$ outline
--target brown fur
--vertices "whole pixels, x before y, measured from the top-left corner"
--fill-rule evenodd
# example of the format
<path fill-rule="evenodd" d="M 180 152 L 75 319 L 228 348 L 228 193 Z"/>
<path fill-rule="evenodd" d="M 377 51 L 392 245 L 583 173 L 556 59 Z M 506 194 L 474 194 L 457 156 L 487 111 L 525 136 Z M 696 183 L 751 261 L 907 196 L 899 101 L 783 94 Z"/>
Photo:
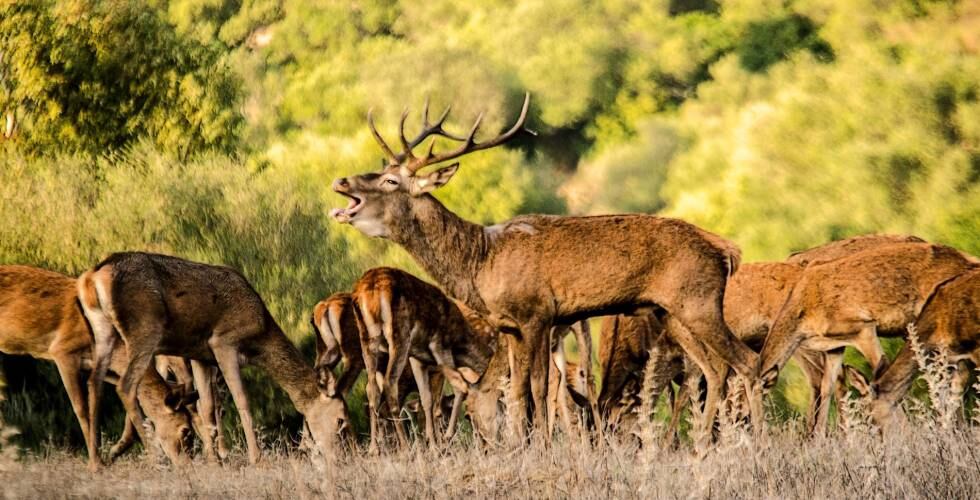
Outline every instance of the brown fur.
<path fill-rule="evenodd" d="M 513 400 L 525 403 L 529 387 L 534 403 L 534 421 L 543 428 L 546 418 L 544 403 L 550 362 L 548 351 L 550 328 L 593 316 L 630 312 L 655 305 L 667 310 L 692 333 L 694 339 L 722 357 L 749 380 L 756 380 L 757 355 L 734 337 L 724 323 L 722 305 L 725 283 L 740 259 L 736 246 L 681 220 L 643 215 L 625 215 L 586 217 L 522 216 L 489 228 L 460 219 L 427 193 L 448 181 L 456 167 L 450 166 L 423 177 L 405 174 L 396 164 L 380 172 L 336 180 L 334 190 L 353 199 L 351 208 L 333 211 L 338 221 L 350 223 L 366 234 L 389 239 L 403 246 L 451 294 L 483 313 L 490 313 L 500 327 L 520 333 L 512 355 L 516 358 L 511 386 Z M 523 408 L 517 407 L 510 422 L 523 432 Z"/>
<path fill-rule="evenodd" d="M 961 365 L 957 380 L 959 387 L 955 388 L 958 395 L 965 389 L 965 378 L 969 377 L 969 368 L 965 365 L 968 360 L 976 366 L 980 366 L 980 267 L 975 267 L 940 284 L 930 296 L 915 323 L 918 339 L 925 351 L 944 349 L 949 355 L 949 361 Z M 907 392 L 918 372 L 918 365 L 908 342 L 899 353 L 895 361 L 873 384 L 873 391 L 876 395 L 873 414 L 879 425 L 886 425 L 895 409 Z"/>
<path fill-rule="evenodd" d="M 124 402 L 131 413 L 138 415 L 134 397 L 140 377 L 148 371 L 152 356 L 156 354 L 176 355 L 207 363 L 217 363 L 235 402 L 245 433 L 250 464 L 258 460 L 259 452 L 240 372 L 240 357 L 255 362 L 280 384 L 303 415 L 314 439 L 324 453 L 331 452 L 337 436 L 346 426 L 346 408 L 342 399 L 331 392 L 319 390 L 315 373 L 274 321 L 262 300 L 243 276 L 231 268 L 197 263 L 164 255 L 134 252 L 114 254 L 83 275 L 79 291 L 95 337 L 95 366 L 89 384 L 99 384 L 105 361 L 100 355 L 113 347 L 117 333 L 125 341 L 129 360 L 121 382 L 126 396 Z M 98 403 L 90 406 L 91 420 L 96 421 Z"/>
<path fill-rule="evenodd" d="M 925 243 L 924 239 L 910 235 L 869 234 L 856 236 L 831 242 L 817 247 L 792 253 L 785 262 L 791 264 L 795 264 L 801 267 L 806 267 L 812 264 L 827 262 L 852 255 L 867 250 L 894 243 Z"/>
<path fill-rule="evenodd" d="M 228 456 L 229 451 L 220 427 L 223 411 L 220 398 L 216 398 L 219 374 L 215 367 L 196 361 L 174 356 L 156 356 L 156 369 L 162 376 L 173 375 L 177 383 L 183 386 L 186 392 L 194 391 L 198 396 L 195 406 L 196 410 L 192 414 L 195 430 L 202 440 L 202 450 L 207 461 L 213 463 Z"/>
<path fill-rule="evenodd" d="M 426 419 L 426 434 L 431 443 L 435 441 L 432 407 L 432 396 L 426 389 L 430 387 L 426 366 L 438 366 L 453 388 L 459 402 L 486 369 L 494 347 L 473 329 L 456 304 L 435 287 L 405 272 L 390 268 L 376 268 L 366 272 L 354 286 L 353 298 L 359 315 L 361 349 L 367 372 L 367 391 L 371 421 L 371 450 L 377 450 L 379 433 L 377 420 L 382 395 L 386 396 L 388 411 L 397 416 L 401 409 L 398 385 L 392 382 L 400 379 L 407 364 L 411 362 Z M 387 351 L 388 361 L 384 376 L 379 378 L 378 361 L 382 351 Z M 407 438 L 401 425 L 396 425 L 399 441 L 407 446 Z M 456 415 L 451 415 L 447 439 L 454 430 Z"/>
<path fill-rule="evenodd" d="M 835 261 L 812 265 L 806 269 L 773 324 L 762 353 L 762 371 L 768 384 L 774 383 L 778 370 L 799 345 L 824 352 L 853 345 L 867 357 L 876 373 L 884 367 L 883 354 L 877 340 L 878 335 L 903 335 L 906 325 L 915 319 L 925 300 L 937 284 L 970 268 L 973 264 L 959 252 L 948 247 L 923 243 L 897 243 L 864 251 Z"/>
<path fill-rule="evenodd" d="M 81 380 L 81 370 L 91 363 L 91 333 L 77 301 L 76 280 L 58 273 L 26 266 L 0 266 L 0 353 L 25 355 L 53 361 L 57 366 L 83 433 L 89 453 L 90 464 L 97 466 L 101 461 L 89 421 L 87 403 Z M 172 461 L 182 461 L 181 452 L 187 448 L 191 420 L 181 398 L 173 398 L 172 392 L 157 374 L 147 373 L 138 395 L 139 404 L 154 423 L 156 439 Z M 119 374 L 125 367 L 125 354 L 119 351 L 111 357 L 109 369 Z M 128 439 L 122 439 L 113 448 L 110 456 L 115 457 L 128 447 Z"/>

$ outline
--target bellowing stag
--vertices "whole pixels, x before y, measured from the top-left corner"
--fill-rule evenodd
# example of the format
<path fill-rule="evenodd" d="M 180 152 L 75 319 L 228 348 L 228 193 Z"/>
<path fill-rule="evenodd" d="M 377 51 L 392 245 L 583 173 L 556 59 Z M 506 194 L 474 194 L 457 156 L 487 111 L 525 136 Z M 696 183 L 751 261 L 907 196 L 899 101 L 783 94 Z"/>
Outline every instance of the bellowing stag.
<path fill-rule="evenodd" d="M 414 139 L 405 138 L 405 113 L 402 117 L 399 137 L 403 153 L 395 154 L 377 131 L 369 114 L 369 125 L 388 162 L 380 171 L 336 179 L 333 190 L 351 200 L 348 207 L 331 211 L 337 221 L 350 224 L 368 236 L 384 238 L 400 244 L 451 295 L 490 317 L 497 326 L 516 335 L 512 344 L 512 400 L 511 423 L 522 437 L 528 389 L 533 397 L 535 428 L 543 429 L 546 423 L 546 394 L 550 360 L 549 349 L 551 328 L 589 317 L 660 307 L 689 329 L 694 339 L 719 355 L 746 379 L 749 391 L 756 392 L 758 356 L 730 333 L 723 319 L 722 304 L 727 279 L 737 268 L 741 254 L 734 244 L 679 219 L 636 214 L 583 217 L 527 215 L 488 227 L 461 219 L 432 196 L 433 191 L 449 182 L 459 168 L 458 162 L 425 173 L 422 169 L 505 143 L 523 130 L 530 100 L 527 95 L 518 121 L 504 134 L 483 142 L 475 141 L 482 114 L 466 136 L 453 135 L 442 128 L 449 109 L 434 123 L 429 123 L 426 105 L 422 130 Z M 455 149 L 436 153 L 432 141 L 422 155 L 412 149 L 436 135 L 461 143 Z M 753 408 L 753 415 L 761 415 L 761 408 Z"/>

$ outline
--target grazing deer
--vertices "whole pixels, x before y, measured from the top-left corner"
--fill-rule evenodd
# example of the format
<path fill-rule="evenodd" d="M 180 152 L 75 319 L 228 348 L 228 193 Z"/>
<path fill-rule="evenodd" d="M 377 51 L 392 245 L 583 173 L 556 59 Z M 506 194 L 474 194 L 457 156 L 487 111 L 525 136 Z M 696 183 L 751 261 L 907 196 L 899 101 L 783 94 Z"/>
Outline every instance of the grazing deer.
<path fill-rule="evenodd" d="M 53 361 L 57 367 L 86 442 L 90 467 L 95 468 L 102 464 L 94 436 L 95 426 L 90 425 L 87 404 L 80 372 L 91 362 L 92 335 L 77 300 L 75 279 L 54 272 L 28 266 L 6 265 L 0 267 L 0 352 L 17 355 L 25 355 Z M 189 400 L 170 389 L 156 373 L 147 373 L 138 395 L 139 403 L 146 412 L 154 426 L 154 437 L 171 461 L 178 463 L 186 461 L 182 453 L 187 447 L 192 423 L 185 407 Z M 117 374 L 125 368 L 125 354 L 120 350 L 112 354 L 108 368 Z M 122 438 L 110 451 L 110 457 L 115 458 L 127 448 L 132 439 Z M 153 442 L 142 433 L 143 427 L 136 428 L 147 447 Z"/>
<path fill-rule="evenodd" d="M 358 321 L 358 315 L 351 294 L 342 292 L 334 294 L 318 303 L 314 308 L 311 323 L 313 327 L 316 344 L 316 359 L 315 368 L 321 381 L 332 376 L 332 371 L 342 360 L 343 364 L 342 372 L 336 384 L 336 393 L 346 396 L 365 367 L 360 340 Z M 440 371 L 429 369 L 430 392 L 440 404 L 436 405 L 433 417 L 439 419 L 444 412 L 444 398 L 438 398 L 442 393 L 445 380 Z M 399 397 L 404 398 L 417 390 L 414 377 L 411 373 L 405 371 L 399 380 Z M 386 352 L 378 357 L 379 371 L 387 367 L 388 358 Z M 423 411 L 421 400 L 416 406 L 418 411 Z M 451 414 L 457 414 L 459 410 L 458 405 Z"/>
<path fill-rule="evenodd" d="M 220 427 L 223 411 L 218 395 L 218 372 L 214 367 L 195 360 L 190 360 L 175 356 L 156 356 L 156 370 L 162 375 L 172 374 L 177 382 L 188 392 L 194 391 L 198 396 L 192 416 L 195 428 L 202 441 L 202 448 L 206 460 L 213 463 L 228 456 L 229 451 Z"/>
<path fill-rule="evenodd" d="M 774 384 L 779 370 L 798 347 L 838 354 L 844 346 L 852 345 L 869 360 L 876 377 L 887 364 L 877 336 L 904 336 L 905 326 L 914 320 L 926 299 L 937 284 L 976 265 L 963 254 L 949 247 L 924 243 L 896 243 L 868 250 L 833 261 L 811 265 L 805 269 L 773 323 L 761 354 L 763 379 L 766 386 Z M 832 365 L 840 367 L 839 360 Z"/>
<path fill-rule="evenodd" d="M 784 262 L 804 267 L 814 264 L 823 263 L 835 260 L 868 250 L 877 248 L 894 243 L 926 243 L 926 241 L 918 237 L 910 235 L 870 234 L 856 236 L 831 242 L 820 246 L 805 250 L 794 252 Z"/>
<path fill-rule="evenodd" d="M 947 361 L 959 364 L 959 370 L 954 381 L 954 394 L 959 395 L 965 390 L 970 371 L 964 364 L 971 360 L 975 367 L 980 367 L 980 267 L 973 268 L 938 285 L 929 297 L 914 324 L 918 341 L 926 352 L 945 349 L 949 357 Z M 872 413 L 875 421 L 882 428 L 890 423 L 894 412 L 910 387 L 919 369 L 910 343 L 906 343 L 894 361 L 872 384 L 872 391 L 875 395 Z"/>
<path fill-rule="evenodd" d="M 350 224 L 368 236 L 386 238 L 404 247 L 450 294 L 491 318 L 497 327 L 518 335 L 512 346 L 515 371 L 511 379 L 512 404 L 510 419 L 519 436 L 523 436 L 529 385 L 533 401 L 535 426 L 542 430 L 546 423 L 545 401 L 550 360 L 549 349 L 551 328 L 589 317 L 634 311 L 655 306 L 665 309 L 691 332 L 694 339 L 718 354 L 747 379 L 750 391 L 756 391 L 758 356 L 732 335 L 723 321 L 722 302 L 727 277 L 736 270 L 741 255 L 736 245 L 681 220 L 645 215 L 574 217 L 530 215 L 487 227 L 464 220 L 445 207 L 430 193 L 449 182 L 460 166 L 456 163 L 422 174 L 422 169 L 505 143 L 523 129 L 529 105 L 528 95 L 516 124 L 505 133 L 487 141 L 475 142 L 482 115 L 464 138 L 444 131 L 448 108 L 435 123 L 429 123 L 426 105 L 422 131 L 412 140 L 405 138 L 405 114 L 402 118 L 399 137 L 404 152 L 396 155 L 378 133 L 369 114 L 369 127 L 388 161 L 381 171 L 337 179 L 332 188 L 350 200 L 348 207 L 331 210 L 336 221 Z M 425 153 L 417 156 L 413 149 L 436 135 L 461 142 L 456 149 L 435 153 L 432 141 Z M 761 407 L 752 413 L 761 416 Z"/>
<path fill-rule="evenodd" d="M 367 388 L 371 433 L 370 451 L 378 450 L 378 413 L 381 408 L 381 395 L 385 396 L 388 412 L 397 417 L 401 410 L 398 384 L 406 365 L 410 364 L 418 389 L 426 422 L 425 431 L 430 444 L 435 442 L 433 403 L 427 366 L 438 366 L 452 387 L 458 401 L 465 397 L 470 385 L 477 383 L 485 370 L 493 351 L 491 343 L 472 328 L 456 304 L 437 288 L 403 271 L 385 267 L 368 270 L 354 286 L 353 298 L 359 317 L 361 348 L 367 372 Z M 388 362 L 384 375 L 378 371 L 378 359 L 381 352 L 387 352 Z M 396 424 L 396 432 L 402 447 L 407 445 L 407 437 L 401 424 Z M 459 415 L 452 414 L 447 435 L 452 433 Z"/>
<path fill-rule="evenodd" d="M 287 393 L 299 412 L 304 415 L 313 439 L 324 454 L 330 456 L 339 435 L 347 426 L 346 405 L 334 390 L 332 380 L 323 388 L 318 386 L 316 374 L 273 319 L 263 301 L 244 277 L 232 268 L 197 263 L 169 256 L 137 252 L 113 254 L 78 279 L 79 298 L 94 333 L 94 365 L 89 387 L 98 387 L 105 372 L 106 353 L 111 352 L 118 332 L 126 345 L 129 361 L 121 380 L 127 411 L 141 419 L 134 398 L 141 378 L 148 370 L 155 354 L 174 355 L 218 365 L 235 402 L 245 434 L 250 464 L 259 461 L 259 451 L 240 371 L 240 357 L 253 361 L 267 372 Z M 98 392 L 94 391 L 96 400 L 90 406 L 90 421 L 98 421 Z"/>

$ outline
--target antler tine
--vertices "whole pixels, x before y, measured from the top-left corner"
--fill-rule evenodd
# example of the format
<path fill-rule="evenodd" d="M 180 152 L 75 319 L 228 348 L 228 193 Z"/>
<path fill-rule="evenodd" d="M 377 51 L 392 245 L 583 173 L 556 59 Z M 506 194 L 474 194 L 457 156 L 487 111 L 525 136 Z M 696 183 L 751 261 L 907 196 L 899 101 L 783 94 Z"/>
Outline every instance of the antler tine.
<path fill-rule="evenodd" d="M 399 159 L 402 160 L 407 159 L 412 160 L 416 159 L 412 152 L 413 145 L 406 139 L 404 130 L 405 122 L 409 114 L 407 107 L 402 113 L 399 126 L 399 139 L 403 148 L 403 152 Z M 427 108 L 425 113 L 427 116 Z"/>
<path fill-rule="evenodd" d="M 384 153 L 390 164 L 398 164 L 398 157 L 395 155 L 377 130 L 373 118 L 373 108 L 368 110 L 367 118 L 368 124 L 372 134 Z"/>
<path fill-rule="evenodd" d="M 457 149 L 441 154 L 434 155 L 428 154 L 424 160 L 416 169 L 421 168 L 426 165 L 438 163 L 457 158 L 469 153 L 497 146 L 513 138 L 519 131 L 524 130 L 534 135 L 534 132 L 524 128 L 529 108 L 530 94 L 526 93 L 521 112 L 517 120 L 511 128 L 504 133 L 491 140 L 480 143 L 475 142 L 475 135 L 480 125 L 484 115 L 481 113 L 476 120 L 469 134 L 465 139 L 459 139 L 464 142 Z"/>

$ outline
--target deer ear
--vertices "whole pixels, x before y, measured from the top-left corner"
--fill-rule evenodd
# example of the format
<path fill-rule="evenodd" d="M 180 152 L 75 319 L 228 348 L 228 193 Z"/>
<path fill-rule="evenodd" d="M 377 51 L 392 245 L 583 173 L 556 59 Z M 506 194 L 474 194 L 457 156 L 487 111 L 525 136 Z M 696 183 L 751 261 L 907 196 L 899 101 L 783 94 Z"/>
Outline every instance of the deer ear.
<path fill-rule="evenodd" d="M 864 375 L 860 371 L 853 367 L 845 365 L 844 370 L 844 374 L 847 381 L 858 393 L 861 397 L 865 397 L 869 395 L 873 394 L 872 386 Z"/>
<path fill-rule="evenodd" d="M 181 388 L 171 391 L 165 398 L 164 402 L 167 408 L 174 412 L 181 411 L 197 401 L 199 398 L 199 394 L 196 390 L 186 391 Z"/>
<path fill-rule="evenodd" d="M 436 170 L 424 176 L 415 179 L 416 193 L 421 194 L 428 193 L 446 184 L 453 176 L 459 168 L 458 162 Z"/>
<path fill-rule="evenodd" d="M 321 368 L 318 372 L 318 385 L 321 392 L 327 397 L 332 398 L 337 395 L 336 385 L 337 381 L 332 371 L 326 368 Z"/>

